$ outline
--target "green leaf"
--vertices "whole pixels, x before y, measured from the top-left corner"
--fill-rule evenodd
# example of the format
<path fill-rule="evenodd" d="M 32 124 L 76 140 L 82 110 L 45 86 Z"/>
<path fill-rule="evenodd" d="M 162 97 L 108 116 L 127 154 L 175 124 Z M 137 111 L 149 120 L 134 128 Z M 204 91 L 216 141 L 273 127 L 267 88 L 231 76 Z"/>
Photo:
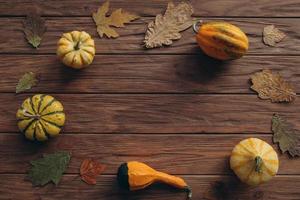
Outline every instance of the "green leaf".
<path fill-rule="evenodd" d="M 28 176 L 33 185 L 36 186 L 40 185 L 42 186 L 50 182 L 51 180 L 56 186 L 59 182 L 63 174 L 67 167 L 70 160 L 71 156 L 68 152 L 56 152 L 58 153 L 51 154 L 47 154 L 43 155 L 43 158 L 33 161 L 31 161 L 32 168 L 29 171 Z"/>
<path fill-rule="evenodd" d="M 32 87 L 37 85 L 38 81 L 36 74 L 32 72 L 28 72 L 24 74 L 19 81 L 16 87 L 16 93 L 19 93 L 32 88 Z"/>
<path fill-rule="evenodd" d="M 25 21 L 23 22 L 24 30 L 23 30 L 27 40 L 32 46 L 36 48 L 40 45 L 42 38 L 42 37 L 46 31 L 45 20 L 40 17 L 37 13 L 33 12 L 32 12 L 28 14 Z"/>
<path fill-rule="evenodd" d="M 293 129 L 291 124 L 290 124 L 283 118 L 277 114 L 274 114 L 272 118 L 272 122 L 273 142 L 275 143 L 279 143 L 279 148 L 281 149 L 282 153 L 289 152 L 289 153 L 292 157 L 299 156 L 300 156 L 300 151 L 299 147 L 300 141 L 300 134 L 296 132 L 297 131 Z"/>

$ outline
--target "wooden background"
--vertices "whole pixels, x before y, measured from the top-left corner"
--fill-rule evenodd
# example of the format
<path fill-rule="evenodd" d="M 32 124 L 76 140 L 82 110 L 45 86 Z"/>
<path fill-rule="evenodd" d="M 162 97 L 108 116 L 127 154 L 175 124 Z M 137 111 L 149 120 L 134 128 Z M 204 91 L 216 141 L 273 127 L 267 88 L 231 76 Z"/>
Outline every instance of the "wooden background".
<path fill-rule="evenodd" d="M 192 186 L 195 200 L 300 200 L 300 159 L 291 159 L 286 155 L 280 154 L 280 169 L 278 174 L 272 181 L 257 188 L 248 187 L 239 183 L 229 168 L 228 158 L 234 145 L 244 138 L 257 137 L 271 143 L 270 120 L 274 112 L 281 113 L 300 130 L 300 100 L 290 104 L 273 104 L 268 101 L 259 100 L 254 92 L 249 89 L 249 76 L 262 69 L 269 68 L 279 72 L 295 86 L 297 93 L 300 87 L 299 53 L 300 49 L 300 0 L 210 0 L 192 0 L 194 15 L 206 21 L 213 20 L 225 20 L 241 27 L 250 38 L 250 48 L 248 54 L 241 59 L 232 62 L 222 63 L 204 56 L 196 45 L 193 31 L 190 29 L 182 33 L 182 39 L 176 42 L 170 47 L 146 50 L 141 46 L 147 23 L 152 20 L 157 13 L 164 13 L 168 0 L 111 0 L 112 9 L 124 8 L 143 17 L 120 30 L 121 37 L 117 39 L 99 39 L 91 15 L 104 2 L 100 0 L 66 0 L 62 1 L 48 0 L 0 0 L 0 112 L 0 200 L 46 200 L 63 199 L 90 200 L 94 199 L 105 200 L 178 200 L 185 199 L 185 194 L 169 187 L 159 184 L 146 190 L 130 194 L 119 189 L 114 176 L 120 163 L 130 160 L 137 160 L 145 162 L 159 170 L 182 176 Z M 67 116 L 67 123 L 61 136 L 46 143 L 39 145 L 26 141 L 17 130 L 15 112 L 25 98 L 36 93 L 47 93 L 54 96 L 63 103 Z M 82 71 L 73 71 L 63 66 L 56 58 L 56 43 L 63 32 L 68 32 L 74 30 L 85 30 L 93 36 L 96 42 L 97 54 L 92 66 Z M 50 184 L 42 188 L 33 188 L 30 182 L 24 180 L 31 160 L 38 158 L 45 152 L 51 153 L 63 149 L 72 153 L 72 160 L 60 184 L 56 187 Z M 35 50 L 25 41 L 22 29 L 22 22 L 27 11 L 33 8 L 39 10 L 45 18 L 48 30 L 45 34 L 40 48 Z M 87 157 L 92 157 L 107 165 L 107 169 L 95 186 L 89 186 L 80 180 L 78 173 L 81 161 Z M 264 46 L 261 40 L 262 28 L 269 24 L 273 24 L 286 33 L 288 37 L 275 48 Z M 31 71 L 39 73 L 41 81 L 38 86 L 24 94 L 15 95 L 15 87 L 18 80 L 24 73 Z M 216 190 L 223 195 L 212 195 Z M 216 181 L 223 181 L 224 185 L 216 184 Z"/>

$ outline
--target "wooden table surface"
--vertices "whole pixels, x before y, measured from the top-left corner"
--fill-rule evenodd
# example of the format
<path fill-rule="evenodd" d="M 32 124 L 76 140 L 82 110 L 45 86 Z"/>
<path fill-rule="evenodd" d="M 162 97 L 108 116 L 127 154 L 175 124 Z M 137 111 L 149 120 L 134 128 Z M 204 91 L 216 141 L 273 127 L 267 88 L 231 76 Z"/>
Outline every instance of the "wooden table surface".
<path fill-rule="evenodd" d="M 100 0 L 66 0 L 62 1 L 48 0 L 0 0 L 0 112 L 0 200 L 52 200 L 56 199 L 75 200 L 178 200 L 185 199 L 185 194 L 169 187 L 159 184 L 146 190 L 133 193 L 124 192 L 118 188 L 115 176 L 118 166 L 123 162 L 131 160 L 143 161 L 156 169 L 181 176 L 192 186 L 195 200 L 214 199 L 221 200 L 300 200 L 300 159 L 290 159 L 287 155 L 279 153 L 277 145 L 272 146 L 278 151 L 280 159 L 280 167 L 278 175 L 270 182 L 255 188 L 245 186 L 239 183 L 229 168 L 228 160 L 232 149 L 240 140 L 250 137 L 258 137 L 272 144 L 270 122 L 273 112 L 281 113 L 300 130 L 300 99 L 290 104 L 275 104 L 258 99 L 256 94 L 250 90 L 249 76 L 255 72 L 268 68 L 279 72 L 296 87 L 296 93 L 300 92 L 300 0 L 294 0 L 192 0 L 195 17 L 199 17 L 205 21 L 220 19 L 225 20 L 241 27 L 248 35 L 250 42 L 249 52 L 241 59 L 225 63 L 218 62 L 203 55 L 197 46 L 192 28 L 182 33 L 182 39 L 168 47 L 146 50 L 141 46 L 148 21 L 154 20 L 155 14 L 164 13 L 168 0 L 111 0 L 111 9 L 122 8 L 140 15 L 140 19 L 119 30 L 121 37 L 117 39 L 99 39 L 91 14 L 104 2 Z M 62 102 L 66 110 L 67 122 L 63 132 L 59 137 L 44 144 L 34 144 L 25 140 L 18 131 L 16 124 L 15 113 L 22 101 L 35 93 L 49 93 Z M 97 54 L 92 65 L 83 71 L 73 71 L 62 65 L 56 58 L 56 43 L 63 32 L 68 32 L 74 30 L 85 30 L 95 38 Z M 38 158 L 44 153 L 52 153 L 59 150 L 65 150 L 73 153 L 70 165 L 58 186 L 32 187 L 31 183 L 24 180 L 30 166 L 29 161 Z M 39 49 L 35 50 L 25 41 L 22 29 L 22 22 L 27 11 L 33 7 L 38 9 L 46 20 L 48 29 Z M 107 165 L 106 171 L 98 179 L 97 185 L 90 186 L 81 181 L 78 174 L 81 161 L 88 157 L 92 157 Z M 265 46 L 261 41 L 262 29 L 269 24 L 273 24 L 286 33 L 288 37 L 274 48 Z M 15 87 L 18 80 L 24 73 L 31 71 L 39 73 L 41 81 L 38 86 L 23 94 L 15 95 Z M 207 197 L 212 190 L 226 190 L 221 197 Z M 216 187 L 217 181 L 222 181 L 225 185 Z"/>

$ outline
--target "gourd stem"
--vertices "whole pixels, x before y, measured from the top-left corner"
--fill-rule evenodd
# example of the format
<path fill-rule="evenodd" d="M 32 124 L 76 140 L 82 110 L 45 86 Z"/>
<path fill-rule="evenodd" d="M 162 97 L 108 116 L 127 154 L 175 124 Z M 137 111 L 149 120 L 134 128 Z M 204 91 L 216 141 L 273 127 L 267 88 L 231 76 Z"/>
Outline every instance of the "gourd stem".
<path fill-rule="evenodd" d="M 41 116 L 38 114 L 34 115 L 30 114 L 27 112 L 26 113 L 26 109 L 23 113 L 23 115 L 27 117 L 36 119 L 40 119 Z"/>
<path fill-rule="evenodd" d="M 187 193 L 187 199 L 190 200 L 192 199 L 192 190 L 188 185 L 186 189 Z"/>
<path fill-rule="evenodd" d="M 199 33 L 198 32 L 200 25 L 204 22 L 201 20 L 198 21 L 193 24 L 193 30 L 195 33 Z"/>
<path fill-rule="evenodd" d="M 79 50 L 80 42 L 79 40 L 75 45 L 74 48 L 75 50 Z"/>
<path fill-rule="evenodd" d="M 255 160 L 255 171 L 259 173 L 261 172 L 261 170 L 263 162 L 262 158 L 260 156 L 256 156 L 254 160 Z"/>

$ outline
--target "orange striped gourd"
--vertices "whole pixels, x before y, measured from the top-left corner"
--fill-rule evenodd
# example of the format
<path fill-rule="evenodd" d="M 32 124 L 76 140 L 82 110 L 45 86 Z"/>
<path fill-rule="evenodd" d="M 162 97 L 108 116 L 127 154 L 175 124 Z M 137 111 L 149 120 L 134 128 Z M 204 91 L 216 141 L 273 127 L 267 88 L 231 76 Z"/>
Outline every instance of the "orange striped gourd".
<path fill-rule="evenodd" d="M 24 133 L 26 138 L 30 140 L 44 141 L 49 139 L 49 137 L 53 137 L 57 136 L 60 132 L 65 122 L 65 116 L 62 104 L 52 96 L 42 94 L 38 94 L 33 96 L 26 99 L 18 110 L 16 116 L 18 120 L 18 126 L 20 131 Z"/>
<path fill-rule="evenodd" d="M 230 159 L 230 166 L 231 168 L 239 178 L 243 182 L 249 185 L 256 186 L 262 183 L 269 181 L 272 177 L 276 175 L 279 167 L 279 162 L 277 154 L 272 146 L 262 140 L 255 138 L 250 138 L 243 140 L 238 144 L 234 147 Z"/>
<path fill-rule="evenodd" d="M 238 27 L 226 22 L 209 22 L 201 24 L 197 32 L 196 39 L 198 44 L 205 54 L 216 59 L 223 60 L 227 60 L 236 59 L 241 57 L 247 52 L 249 44 L 248 43 L 248 39 L 244 32 Z"/>

